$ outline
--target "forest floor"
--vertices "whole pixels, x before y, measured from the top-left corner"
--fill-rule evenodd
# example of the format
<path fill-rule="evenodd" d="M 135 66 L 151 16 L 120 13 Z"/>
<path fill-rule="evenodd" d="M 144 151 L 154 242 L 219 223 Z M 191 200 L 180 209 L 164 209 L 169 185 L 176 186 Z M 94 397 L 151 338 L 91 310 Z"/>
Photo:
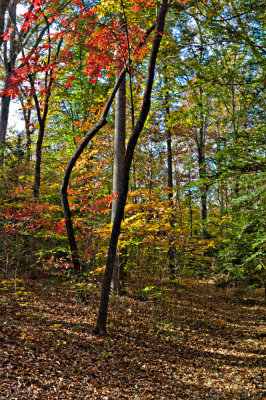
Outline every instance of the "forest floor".
<path fill-rule="evenodd" d="M 188 284 L 181 289 L 175 288 L 165 296 L 149 301 L 142 301 L 126 296 L 120 297 L 112 296 L 107 337 L 98 338 L 91 333 L 95 325 L 98 297 L 93 291 L 87 300 L 87 304 L 78 300 L 75 291 L 68 282 L 42 278 L 34 281 L 25 278 L 22 282 L 2 282 L 0 293 L 0 400 L 14 399 L 66 400 L 75 399 L 130 400 L 223 399 L 264 399 L 266 394 L 263 384 L 265 337 L 263 292 L 259 290 L 251 292 L 245 297 L 238 299 L 232 295 L 231 289 L 215 291 L 210 283 L 197 282 Z"/>

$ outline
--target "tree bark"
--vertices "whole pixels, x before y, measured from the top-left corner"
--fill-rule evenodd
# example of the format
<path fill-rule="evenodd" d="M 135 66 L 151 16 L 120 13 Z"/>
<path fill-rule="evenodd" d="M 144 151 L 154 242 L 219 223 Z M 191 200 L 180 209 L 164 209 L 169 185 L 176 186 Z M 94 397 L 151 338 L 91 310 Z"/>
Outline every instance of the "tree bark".
<path fill-rule="evenodd" d="M 125 140 L 126 118 L 126 97 L 125 76 L 120 85 L 116 95 L 115 104 L 115 123 L 114 146 L 114 153 L 113 176 L 113 194 L 119 193 L 123 180 L 125 157 Z M 117 199 L 114 199 L 112 203 L 111 221 L 114 222 L 115 215 L 117 208 Z"/>
<path fill-rule="evenodd" d="M 129 139 L 125 159 L 125 170 L 122 189 L 119 195 L 117 210 L 114 221 L 109 246 L 108 254 L 105 271 L 97 322 L 94 333 L 100 335 L 106 334 L 106 330 L 108 307 L 111 282 L 117 246 L 122 221 L 127 197 L 129 181 L 129 174 L 135 148 L 139 137 L 142 131 L 150 109 L 151 99 L 151 95 L 154 78 L 155 69 L 157 57 L 162 37 L 167 9 L 167 0 L 162 0 L 159 11 L 157 21 L 156 31 L 151 51 L 147 74 L 146 85 L 141 110 L 135 126 Z"/>
<path fill-rule="evenodd" d="M 125 154 L 125 144 L 126 122 L 126 93 L 125 76 L 120 85 L 116 95 L 115 104 L 115 123 L 114 146 L 113 180 L 113 194 L 120 193 L 123 181 L 124 170 Z M 122 282 L 121 280 L 123 273 L 123 262 L 121 255 L 116 255 L 116 258 L 113 272 L 112 279 L 111 287 L 113 291 L 119 293 Z M 114 220 L 117 208 L 117 199 L 114 199 L 112 203 L 111 218 L 111 222 L 115 221 Z"/>

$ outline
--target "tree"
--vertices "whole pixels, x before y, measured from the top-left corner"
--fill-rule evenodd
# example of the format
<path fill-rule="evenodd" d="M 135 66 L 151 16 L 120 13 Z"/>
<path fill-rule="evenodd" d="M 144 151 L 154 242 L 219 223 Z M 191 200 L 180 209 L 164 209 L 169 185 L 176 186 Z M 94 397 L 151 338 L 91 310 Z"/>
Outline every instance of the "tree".
<path fill-rule="evenodd" d="M 43 102 L 44 102 L 43 111 L 41 105 L 42 101 L 38 99 L 37 93 L 35 87 L 35 81 L 31 72 L 29 72 L 28 76 L 35 105 L 39 127 L 37 143 L 36 144 L 36 152 L 35 170 L 33 190 L 34 199 L 38 199 L 40 190 L 41 170 L 42 149 L 42 145 L 44 137 L 45 131 L 46 122 L 48 114 L 49 104 L 53 83 L 55 78 L 54 67 L 51 61 L 51 54 L 49 50 L 48 60 L 44 69 L 45 73 L 44 99 Z M 62 43 L 62 39 L 58 43 L 53 62 L 55 63 L 57 61 Z"/>
<path fill-rule="evenodd" d="M 167 0 L 162 0 L 157 18 L 156 26 L 156 30 L 151 51 L 147 73 L 146 85 L 141 109 L 138 118 L 134 127 L 127 146 L 125 160 L 125 169 L 123 183 L 119 196 L 118 204 L 111 235 L 105 272 L 99 309 L 97 323 L 93 333 L 101 335 L 106 333 L 107 316 L 110 288 L 118 240 L 119 236 L 127 197 L 129 180 L 129 174 L 135 148 L 139 137 L 141 133 L 148 115 L 150 108 L 152 87 L 154 78 L 156 62 L 162 37 L 163 33 L 168 3 Z"/>
<path fill-rule="evenodd" d="M 9 16 L 6 21 L 6 30 L 9 32 L 4 36 L 3 55 L 3 61 L 5 73 L 4 86 L 1 95 L 0 133 L 0 151 L 3 151 L 6 137 L 11 97 L 14 98 L 19 94 L 19 86 L 26 80 L 25 71 L 25 62 L 32 58 L 36 63 L 36 56 L 37 48 L 41 42 L 43 37 L 50 25 L 47 19 L 43 28 L 38 16 L 42 13 L 41 7 L 30 4 L 29 11 L 24 14 L 23 22 L 20 28 L 18 28 L 17 19 L 17 0 L 13 0 L 10 5 L 9 10 Z M 19 67 L 19 73 L 15 69 L 16 60 L 20 52 L 22 52 L 24 56 L 24 61 Z M 28 60 L 25 59 L 25 55 L 26 47 L 28 50 L 29 43 L 31 47 L 27 54 Z M 3 163 L 3 153 L 0 157 Z"/>
<path fill-rule="evenodd" d="M 124 77 L 117 92 L 115 102 L 115 120 L 114 143 L 113 179 L 113 195 L 118 195 L 120 191 L 123 180 L 124 169 L 125 153 L 126 122 L 126 82 Z M 122 276 L 123 270 L 123 258 L 117 253 L 112 279 L 112 290 L 118 293 L 121 289 Z M 126 21 L 124 21 L 121 13 L 118 13 L 117 18 L 122 30 L 126 31 L 128 35 Z M 117 199 L 115 198 L 112 203 L 111 218 L 112 223 L 114 220 L 117 208 Z"/>
<path fill-rule="evenodd" d="M 79 257 L 77 245 L 72 222 L 70 206 L 69 205 L 67 189 L 72 171 L 78 159 L 86 147 L 97 133 L 107 122 L 106 120 L 116 94 L 130 65 L 130 59 L 127 65 L 124 66 L 114 86 L 102 113 L 99 119 L 86 135 L 75 152 L 70 161 L 65 172 L 61 192 L 66 228 L 67 230 L 73 263 L 75 272 L 80 274 L 81 270 L 81 265 Z M 148 29 L 143 37 L 136 47 L 135 51 L 136 55 L 146 42 L 150 34 L 156 26 L 152 24 L 152 27 Z M 102 64 L 105 69 L 110 61 L 108 57 L 104 60 L 102 60 L 102 53 L 100 52 Z M 98 34 L 100 34 L 100 37 L 106 33 L 100 30 Z M 99 75 L 99 67 L 95 69 L 94 72 Z M 105 38 L 110 46 L 110 37 Z M 92 59 L 88 59 L 89 66 L 92 62 Z M 115 38 L 115 45 L 117 42 L 117 36 L 113 35 Z M 121 44 L 119 47 L 122 54 Z M 96 53 L 96 58 L 100 55 Z"/>
<path fill-rule="evenodd" d="M 4 148 L 7 129 L 10 101 L 10 94 L 6 93 L 10 86 L 10 78 L 13 72 L 18 54 L 19 50 L 19 44 L 16 39 L 17 35 L 16 31 L 17 5 L 17 0 L 13 0 L 10 4 L 9 11 L 9 16 L 7 20 L 6 29 L 8 29 L 10 33 L 5 39 L 3 47 L 3 60 L 5 72 L 4 88 L 1 100 L 0 127 L 0 165 L 4 164 L 3 163 L 3 148 Z M 10 42 L 9 50 L 7 40 L 9 36 Z M 4 21 L 5 12 L 4 11 L 3 20 Z"/>

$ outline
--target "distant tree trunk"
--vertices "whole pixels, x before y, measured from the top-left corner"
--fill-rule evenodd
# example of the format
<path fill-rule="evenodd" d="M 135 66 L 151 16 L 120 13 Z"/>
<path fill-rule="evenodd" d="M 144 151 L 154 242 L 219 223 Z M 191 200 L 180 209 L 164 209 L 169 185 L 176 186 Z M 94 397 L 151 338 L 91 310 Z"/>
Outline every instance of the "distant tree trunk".
<path fill-rule="evenodd" d="M 94 333 L 100 335 L 106 334 L 107 317 L 111 282 L 114 265 L 117 246 L 122 221 L 124 213 L 124 209 L 126 202 L 128 190 L 130 169 L 136 145 L 145 123 L 150 109 L 151 99 L 151 95 L 154 78 L 155 69 L 157 57 L 162 37 L 167 9 L 168 0 L 162 0 L 158 14 L 156 31 L 151 51 L 147 74 L 147 78 L 143 101 L 139 116 L 128 142 L 125 159 L 125 170 L 123 184 L 119 196 L 117 209 L 112 229 L 104 277 L 96 327 L 95 326 Z"/>
<path fill-rule="evenodd" d="M 208 239 L 209 235 L 207 231 L 207 199 L 208 185 L 206 181 L 206 169 L 205 146 L 206 120 L 204 102 L 204 92 L 203 85 L 201 82 L 199 88 L 199 93 L 197 93 L 195 89 L 195 94 L 197 98 L 197 105 L 199 110 L 198 114 L 199 124 L 199 128 L 196 134 L 196 141 L 198 153 L 198 167 L 200 183 L 200 193 L 201 207 L 202 235 L 203 239 Z M 195 16 L 195 21 L 198 26 L 199 32 L 200 45 L 199 50 L 198 62 L 202 65 L 204 61 L 204 38 L 197 19 Z"/>
<path fill-rule="evenodd" d="M 192 195 L 190 186 L 191 180 L 191 171 L 190 168 L 188 172 L 189 176 L 189 189 L 188 193 L 189 205 L 189 214 L 190 232 L 190 238 L 194 237 L 193 236 L 193 218 L 192 201 Z"/>
<path fill-rule="evenodd" d="M 171 130 L 167 125 L 170 118 L 169 95 L 166 91 L 165 102 L 165 121 L 167 140 L 167 165 L 168 187 L 168 195 L 170 210 L 169 224 L 171 229 L 174 227 L 175 220 L 174 215 L 173 191 L 173 175 L 172 152 L 172 143 Z M 168 254 L 169 258 L 169 270 L 171 278 L 174 279 L 175 275 L 175 259 L 176 251 L 175 247 L 173 243 L 173 237 L 170 233 Z M 167 78 L 165 78 L 165 86 L 167 86 Z"/>
<path fill-rule="evenodd" d="M 26 111 L 24 115 L 25 126 L 26 138 L 27 159 L 30 163 L 31 159 L 31 145 L 32 143 L 31 136 L 35 130 L 30 128 L 31 118 L 31 109 L 30 109 Z"/>
<path fill-rule="evenodd" d="M 125 77 L 124 77 L 117 92 L 115 102 L 115 123 L 114 146 L 113 180 L 113 194 L 120 192 L 123 181 L 124 172 L 125 154 L 125 144 L 126 122 L 126 92 Z M 118 293 L 121 291 L 122 287 L 120 287 L 122 284 L 123 270 L 124 264 L 122 255 L 117 254 L 116 256 L 112 278 L 111 289 Z M 116 212 L 117 208 L 117 199 L 112 201 L 111 222 L 114 222 Z"/>
<path fill-rule="evenodd" d="M 207 193 L 208 187 L 206 181 L 205 183 L 206 177 L 206 171 L 205 148 L 205 133 L 204 120 L 203 97 L 203 90 L 200 86 L 199 100 L 200 116 L 200 124 L 199 133 L 197 137 L 198 159 L 199 173 L 199 177 L 201 181 L 200 186 L 201 211 L 202 227 L 202 236 L 205 240 L 209 237 L 206 226 L 207 214 Z"/>
<path fill-rule="evenodd" d="M 235 145 L 238 143 L 239 135 L 237 123 L 236 108 L 235 93 L 235 89 L 233 85 L 231 89 L 232 95 L 232 100 L 231 115 L 232 119 L 233 139 L 233 144 Z M 239 197 L 239 192 L 240 188 L 239 187 L 239 178 L 236 174 L 234 188 L 234 194 L 235 198 Z M 236 61 L 236 56 L 234 56 L 234 61 Z"/>
<path fill-rule="evenodd" d="M 218 124 L 217 127 L 217 139 L 216 144 L 217 148 L 216 152 L 217 166 L 217 171 L 218 177 L 221 173 L 221 169 L 223 164 L 223 159 L 221 155 L 221 152 L 222 148 L 226 146 L 226 139 L 223 139 L 220 133 L 219 126 Z M 224 215 L 225 209 L 225 186 L 224 182 L 219 182 L 218 180 L 217 191 L 217 195 L 219 206 L 219 217 L 221 221 Z M 221 234 L 222 234 L 223 228 L 221 224 L 220 229 Z"/>
<path fill-rule="evenodd" d="M 40 121 L 39 122 L 39 130 L 38 137 L 36 145 L 36 152 L 35 157 L 36 155 L 35 166 L 34 183 L 33 190 L 34 198 L 38 200 L 40 188 L 41 170 L 42 150 L 42 146 L 45 130 L 45 124 L 43 120 L 42 120 Z"/>

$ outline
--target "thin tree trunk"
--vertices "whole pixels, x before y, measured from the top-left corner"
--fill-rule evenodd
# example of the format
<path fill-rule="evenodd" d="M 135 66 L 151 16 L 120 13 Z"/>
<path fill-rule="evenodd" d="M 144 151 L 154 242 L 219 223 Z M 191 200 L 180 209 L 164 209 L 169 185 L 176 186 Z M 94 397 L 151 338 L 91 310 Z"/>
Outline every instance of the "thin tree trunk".
<path fill-rule="evenodd" d="M 0 150 L 4 152 L 5 141 L 7 130 L 9 111 L 11 97 L 9 96 L 3 95 L 1 99 L 1 105 L 0 126 Z M 8 74 L 6 78 L 5 83 L 4 90 L 8 89 L 8 80 L 10 76 L 10 74 Z M 1 165 L 3 162 L 3 155 L 1 155 Z"/>
<path fill-rule="evenodd" d="M 168 195 L 170 211 L 169 221 L 170 229 L 171 230 L 173 229 L 175 221 L 174 214 L 173 191 L 173 176 L 172 153 L 172 142 L 171 131 L 167 125 L 170 118 L 169 95 L 168 91 L 165 98 L 165 120 L 167 139 L 167 165 L 168 187 Z M 171 279 L 174 279 L 175 275 L 175 260 L 176 250 L 173 241 L 172 233 L 170 233 L 168 254 L 169 258 L 169 270 Z M 165 78 L 165 85 L 167 85 L 167 78 Z"/>
<path fill-rule="evenodd" d="M 189 201 L 189 214 L 190 230 L 190 237 L 192 240 L 193 236 L 193 218 L 192 201 L 192 195 L 190 186 L 191 180 L 191 172 L 189 168 L 189 189 L 188 193 Z"/>
<path fill-rule="evenodd" d="M 200 125 L 198 143 L 198 157 L 199 173 L 199 177 L 201 181 L 200 190 L 201 208 L 202 230 L 202 236 L 205 240 L 209 237 L 206 226 L 207 214 L 207 186 L 205 182 L 203 182 L 206 178 L 205 151 L 205 136 L 204 121 L 203 98 L 203 90 L 200 86 L 200 101 L 199 105 L 200 109 Z"/>
<path fill-rule="evenodd" d="M 231 88 L 232 94 L 232 118 L 233 138 L 233 143 L 234 145 L 238 143 L 238 140 L 239 136 L 237 124 L 236 109 L 235 93 L 235 89 L 232 85 L 232 90 Z M 236 174 L 234 188 L 234 194 L 235 198 L 238 198 L 239 196 L 239 189 L 240 191 L 239 184 L 239 178 Z M 235 58 L 234 56 L 234 60 L 235 62 Z"/>
<path fill-rule="evenodd" d="M 36 146 L 36 155 L 35 168 L 34 183 L 33 190 L 34 198 L 38 200 L 40 188 L 40 178 L 41 168 L 42 150 L 42 146 L 44 135 L 45 130 L 45 126 L 43 121 L 39 121 L 39 129 L 38 138 Z"/>
<path fill-rule="evenodd" d="M 100 303 L 97 322 L 94 333 L 99 335 L 106 334 L 107 315 L 108 311 L 109 297 L 117 245 L 127 197 L 129 181 L 129 173 L 136 145 L 145 123 L 150 109 L 151 99 L 151 95 L 154 78 L 155 69 L 157 57 L 162 37 L 167 9 L 167 0 L 162 0 L 159 11 L 158 16 L 155 36 L 153 41 L 148 68 L 146 85 L 143 100 L 143 102 L 139 116 L 128 142 L 125 159 L 125 170 L 123 184 L 119 197 L 118 203 L 110 240 L 107 260 L 103 283 Z"/>
<path fill-rule="evenodd" d="M 202 236 L 204 239 L 208 239 L 209 236 L 206 228 L 207 212 L 207 198 L 205 189 L 202 189 L 202 193 L 200 197 L 201 197 L 201 209 L 202 227 Z"/>
<path fill-rule="evenodd" d="M 31 114 L 31 110 L 28 110 L 24 115 L 25 123 L 26 141 L 27 155 L 27 159 L 29 163 L 31 160 L 31 136 L 34 130 L 30 129 Z"/>
<path fill-rule="evenodd" d="M 35 105 L 39 126 L 39 130 L 37 142 L 36 147 L 35 175 L 34 180 L 33 193 L 35 201 L 39 196 L 40 186 L 41 170 L 42 148 L 43 138 L 44 140 L 45 127 L 47 119 L 49 106 L 49 102 L 51 97 L 51 91 L 54 80 L 53 75 L 53 69 L 51 69 L 49 73 L 46 71 L 45 78 L 45 83 L 46 93 L 44 107 L 42 115 L 41 114 L 41 106 L 36 93 L 35 88 L 35 84 L 34 79 L 32 75 L 28 75 L 33 93 L 33 97 Z M 58 57 L 62 43 L 63 39 L 61 39 L 58 45 L 56 54 L 56 58 Z M 48 63 L 50 60 L 50 54 L 49 52 Z M 49 26 L 48 28 L 48 34 L 49 32 Z"/>

